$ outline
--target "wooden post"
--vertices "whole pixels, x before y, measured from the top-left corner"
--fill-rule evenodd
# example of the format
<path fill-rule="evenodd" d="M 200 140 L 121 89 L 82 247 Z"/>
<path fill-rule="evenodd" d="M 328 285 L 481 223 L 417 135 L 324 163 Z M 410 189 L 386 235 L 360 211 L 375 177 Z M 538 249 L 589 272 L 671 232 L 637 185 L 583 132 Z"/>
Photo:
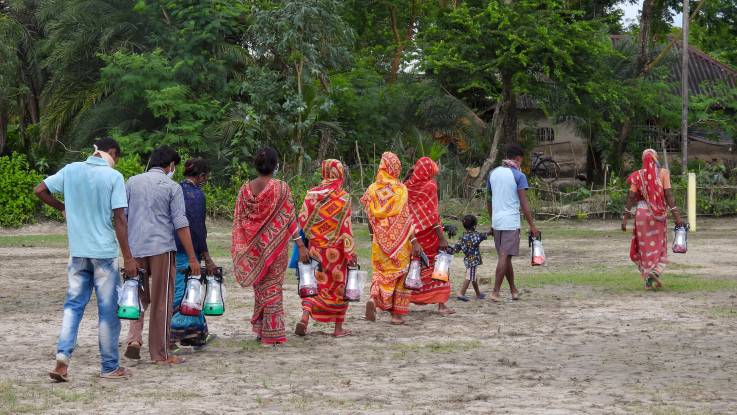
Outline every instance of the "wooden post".
<path fill-rule="evenodd" d="M 688 114 L 689 92 L 688 86 L 689 52 L 689 0 L 683 0 L 682 37 L 682 52 L 681 73 L 682 83 L 681 87 L 682 101 L 681 140 L 682 138 L 682 168 L 685 175 L 687 173 L 688 153 Z"/>
<path fill-rule="evenodd" d="M 359 165 L 360 170 L 360 174 L 361 188 L 363 192 L 366 188 L 364 185 L 364 180 L 363 167 L 360 153 L 357 141 L 354 141 L 355 145 L 355 149 Z"/>

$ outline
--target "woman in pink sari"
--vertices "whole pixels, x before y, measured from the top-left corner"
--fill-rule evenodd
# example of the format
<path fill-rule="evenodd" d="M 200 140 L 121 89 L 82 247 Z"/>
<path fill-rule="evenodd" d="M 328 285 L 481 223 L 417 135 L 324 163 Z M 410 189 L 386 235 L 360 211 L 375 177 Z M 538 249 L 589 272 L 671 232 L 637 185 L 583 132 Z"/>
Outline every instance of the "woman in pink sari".
<path fill-rule="evenodd" d="M 231 251 L 234 267 L 234 277 L 242 287 L 254 286 L 254 310 L 251 323 L 258 340 L 265 346 L 278 344 L 286 342 L 282 287 L 284 280 L 284 274 L 288 264 L 288 245 L 291 238 L 298 244 L 300 261 L 309 262 L 309 254 L 298 232 L 295 209 L 289 186 L 284 182 L 273 178 L 273 173 L 278 167 L 278 157 L 276 151 L 268 146 L 258 152 L 255 158 L 256 168 L 260 175 L 257 179 L 247 182 L 241 187 L 235 207 Z"/>
<path fill-rule="evenodd" d="M 627 180 L 630 187 L 622 223 L 622 230 L 626 233 L 628 218 L 634 214 L 635 222 L 630 249 L 630 258 L 637 266 L 645 285 L 645 289 L 649 290 L 662 287 L 661 277 L 667 263 L 667 213 L 672 213 L 674 221 L 678 225 L 682 224 L 678 209 L 675 204 L 670 181 L 670 175 L 668 170 L 660 167 L 657 152 L 649 148 L 643 152 L 642 159 L 643 167 L 630 175 Z"/>

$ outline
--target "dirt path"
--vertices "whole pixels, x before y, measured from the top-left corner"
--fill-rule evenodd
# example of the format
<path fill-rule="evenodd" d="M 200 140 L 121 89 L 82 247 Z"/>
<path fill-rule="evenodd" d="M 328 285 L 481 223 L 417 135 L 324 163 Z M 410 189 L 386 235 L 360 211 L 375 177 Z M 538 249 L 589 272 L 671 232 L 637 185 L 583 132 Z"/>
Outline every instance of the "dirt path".
<path fill-rule="evenodd" d="M 736 221 L 703 221 L 701 231 L 692 236 L 689 255 L 672 258 L 671 272 L 699 278 L 735 279 L 734 288 L 708 293 L 698 291 L 645 293 L 638 290 L 616 295 L 588 285 L 548 285 L 526 290 L 523 301 L 498 305 L 487 301 L 451 302 L 457 313 L 446 318 L 436 315 L 431 307 L 413 308 L 406 327 L 391 327 L 385 314 L 374 324 L 361 320 L 363 302 L 350 308 L 347 324 L 356 335 L 338 340 L 326 335 L 332 327 L 318 324 L 304 340 L 290 335 L 301 310 L 293 277 L 284 286 L 290 336 L 286 347 L 268 351 L 255 343 L 248 323 L 253 303 L 252 291 L 238 288 L 229 279 L 226 315 L 209 319 L 210 330 L 221 338 L 207 351 L 188 355 L 188 363 L 178 368 L 160 368 L 144 362 L 134 367 L 134 379 L 118 382 L 97 380 L 98 363 L 96 307 L 87 307 L 72 365 L 72 382 L 52 385 L 44 376 L 52 365 L 65 288 L 66 249 L 42 247 L 0 247 L 0 331 L 5 334 L 0 354 L 0 413 L 97 413 L 180 414 L 184 413 L 433 414 L 460 413 L 485 414 L 646 414 L 737 413 L 737 353 L 737 276 Z M 521 259 L 515 262 L 524 287 L 525 275 L 556 274 L 594 270 L 623 270 L 623 278 L 633 278 L 627 262 L 627 236 L 617 232 L 617 222 L 549 224 L 545 243 L 551 265 L 533 270 Z M 489 254 L 481 274 L 490 274 L 494 259 Z M 461 258 L 455 259 L 454 269 L 462 270 Z"/>

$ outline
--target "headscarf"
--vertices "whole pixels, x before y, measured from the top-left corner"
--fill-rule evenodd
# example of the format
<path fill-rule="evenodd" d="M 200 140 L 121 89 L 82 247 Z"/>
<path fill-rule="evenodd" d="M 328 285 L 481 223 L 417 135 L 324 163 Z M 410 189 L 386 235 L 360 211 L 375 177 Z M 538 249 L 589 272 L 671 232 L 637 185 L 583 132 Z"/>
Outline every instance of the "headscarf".
<path fill-rule="evenodd" d="M 664 188 L 659 175 L 658 155 L 656 151 L 652 149 L 648 149 L 643 152 L 642 159 L 643 167 L 639 170 L 634 172 L 628 177 L 627 182 L 637 188 L 654 216 L 660 220 L 664 220 L 666 215 L 666 205 L 665 201 Z"/>
<path fill-rule="evenodd" d="M 97 145 L 93 145 L 94 151 L 92 155 L 95 156 L 99 156 L 108 163 L 108 165 L 112 168 L 116 165 L 115 161 L 111 155 L 107 152 L 98 149 Z"/>
<path fill-rule="evenodd" d="M 439 172 L 439 167 L 433 160 L 428 157 L 422 157 L 414 165 L 411 177 L 405 182 L 408 192 L 409 207 L 413 217 L 416 232 L 421 232 L 438 224 L 440 220 L 439 215 L 439 208 L 437 186 L 435 179 Z"/>
<path fill-rule="evenodd" d="M 298 222 L 310 244 L 319 247 L 332 246 L 339 241 L 343 241 L 346 254 L 353 254 L 352 230 L 350 225 L 351 199 L 349 194 L 343 189 L 344 175 L 344 167 L 340 161 L 332 159 L 322 161 L 322 181 L 319 185 L 307 192 L 302 208 L 298 217 Z"/>
<path fill-rule="evenodd" d="M 399 177 L 401 173 L 401 162 L 395 153 L 385 152 L 382 156 L 375 182 L 369 186 L 361 201 L 367 212 L 374 234 L 374 241 L 387 256 L 393 259 L 408 240 L 413 226 L 408 204 L 408 191 L 404 184 L 400 183 Z"/>
<path fill-rule="evenodd" d="M 295 211 L 290 188 L 285 182 L 273 178 L 258 195 L 254 195 L 251 190 L 250 183 L 246 182 L 241 188 L 236 202 L 232 234 L 232 245 L 231 250 L 234 266 L 234 276 L 241 286 L 246 287 L 257 283 L 263 279 L 271 266 L 284 252 L 291 237 L 297 230 Z"/>

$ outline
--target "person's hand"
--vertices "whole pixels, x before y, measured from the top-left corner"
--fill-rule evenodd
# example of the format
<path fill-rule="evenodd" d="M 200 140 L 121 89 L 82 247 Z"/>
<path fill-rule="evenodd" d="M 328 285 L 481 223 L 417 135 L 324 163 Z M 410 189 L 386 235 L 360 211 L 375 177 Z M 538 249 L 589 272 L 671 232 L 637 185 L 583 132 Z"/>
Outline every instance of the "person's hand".
<path fill-rule="evenodd" d="M 137 263 L 133 257 L 129 257 L 131 258 L 124 258 L 124 275 L 129 277 L 133 277 L 137 275 L 138 273 L 138 267 Z"/>
<path fill-rule="evenodd" d="M 417 258 L 419 258 L 423 251 L 419 243 L 416 240 L 412 242 L 412 257 Z"/>
<path fill-rule="evenodd" d="M 627 232 L 627 220 L 625 217 L 622 221 L 621 225 L 621 229 L 623 232 Z"/>
<path fill-rule="evenodd" d="M 217 271 L 217 267 L 215 263 L 210 259 L 206 261 L 206 271 L 207 275 L 215 275 L 215 274 Z"/>
<path fill-rule="evenodd" d="M 529 229 L 534 238 L 538 238 L 540 234 L 540 232 L 536 226 L 535 225 L 531 225 Z"/>
<path fill-rule="evenodd" d="M 445 236 L 442 236 L 439 241 L 439 250 L 443 251 L 447 251 L 449 247 L 449 244 Z"/>
<path fill-rule="evenodd" d="M 309 250 L 304 246 L 299 246 L 298 249 L 299 261 L 306 264 L 306 263 L 310 263 L 310 259 Z"/>
<path fill-rule="evenodd" d="M 347 265 L 352 268 L 354 268 L 358 266 L 358 264 L 357 257 L 354 255 L 348 259 Z"/>
<path fill-rule="evenodd" d="M 190 258 L 189 261 L 189 266 L 191 274 L 192 275 L 197 276 L 201 275 L 201 267 L 199 261 L 195 258 Z"/>

